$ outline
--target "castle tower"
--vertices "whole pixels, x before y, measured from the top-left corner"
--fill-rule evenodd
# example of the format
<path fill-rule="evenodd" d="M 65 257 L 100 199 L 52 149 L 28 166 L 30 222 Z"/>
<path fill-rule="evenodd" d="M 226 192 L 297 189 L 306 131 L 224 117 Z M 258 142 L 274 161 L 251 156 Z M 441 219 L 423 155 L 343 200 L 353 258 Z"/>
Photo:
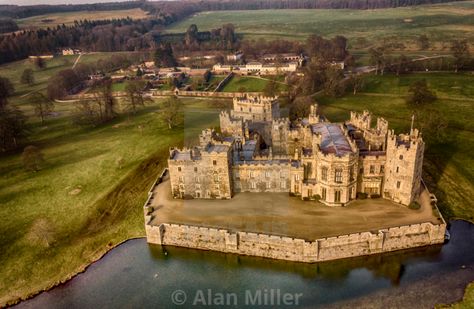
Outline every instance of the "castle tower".
<path fill-rule="evenodd" d="M 396 202 L 407 205 L 416 200 L 419 196 L 421 189 L 422 166 L 423 162 L 424 144 L 421 135 L 417 129 L 412 129 L 409 135 L 402 134 L 398 135 L 394 134 L 393 130 L 389 132 L 387 140 L 386 160 L 385 169 L 383 194 L 385 198 L 389 198 Z"/>
<path fill-rule="evenodd" d="M 315 124 L 319 123 L 320 118 L 318 112 L 318 104 L 316 103 L 310 106 L 310 112 L 308 117 L 309 123 L 310 124 Z"/>

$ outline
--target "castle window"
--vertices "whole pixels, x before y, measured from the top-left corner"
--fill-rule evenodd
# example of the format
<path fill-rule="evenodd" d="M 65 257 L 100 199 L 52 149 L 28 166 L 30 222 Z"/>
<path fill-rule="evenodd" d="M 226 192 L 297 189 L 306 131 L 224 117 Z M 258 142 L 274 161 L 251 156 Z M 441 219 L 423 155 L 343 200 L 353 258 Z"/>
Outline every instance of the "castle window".
<path fill-rule="evenodd" d="M 401 185 L 401 182 L 399 181 L 397 181 L 397 189 L 399 189 Z"/>
<path fill-rule="evenodd" d="M 396 172 L 397 174 L 399 171 L 399 167 L 397 165 Z"/>
<path fill-rule="evenodd" d="M 240 111 L 243 111 L 243 109 L 244 108 L 240 107 Z"/>
<path fill-rule="evenodd" d="M 196 167 L 194 167 L 194 172 L 198 172 L 198 168 Z"/>
<path fill-rule="evenodd" d="M 335 197 L 334 201 L 336 202 L 340 202 L 341 200 L 341 192 L 340 190 L 336 190 L 335 193 Z"/>
<path fill-rule="evenodd" d="M 374 165 L 370 165 L 370 174 L 374 174 L 375 172 L 375 166 Z"/>
<path fill-rule="evenodd" d="M 266 184 L 266 188 L 269 189 L 271 189 L 272 185 L 271 187 L 271 182 L 267 182 Z"/>
<path fill-rule="evenodd" d="M 179 180 L 180 182 L 184 182 L 184 176 L 179 176 Z"/>
<path fill-rule="evenodd" d="M 286 189 L 286 182 L 284 181 L 283 180 L 280 184 L 281 189 Z"/>
<path fill-rule="evenodd" d="M 295 176 L 295 181 L 299 181 L 300 180 L 300 176 L 301 175 L 297 174 Z"/>
<path fill-rule="evenodd" d="M 335 182 L 338 183 L 342 183 L 342 169 L 339 169 L 339 168 L 335 170 Z"/>
<path fill-rule="evenodd" d="M 381 165 L 380 168 L 380 173 L 384 173 L 384 165 Z"/>
<path fill-rule="evenodd" d="M 401 160 L 403 160 L 403 155 L 400 155 L 399 158 Z"/>
<path fill-rule="evenodd" d="M 328 177 L 328 169 L 327 167 L 323 167 L 321 170 L 321 178 L 323 181 L 327 181 Z"/>
<path fill-rule="evenodd" d="M 217 190 L 217 192 L 220 188 L 219 184 L 216 184 L 215 186 L 215 190 Z"/>
<path fill-rule="evenodd" d="M 182 171 L 181 167 L 178 167 L 178 172 L 181 172 Z"/>
<path fill-rule="evenodd" d="M 255 177 L 255 173 L 252 171 L 250 171 L 249 174 L 250 178 L 254 178 Z"/>
<path fill-rule="evenodd" d="M 219 182 L 220 178 L 219 180 L 219 175 L 214 175 L 214 182 Z"/>
<path fill-rule="evenodd" d="M 217 165 L 217 161 L 215 160 L 213 160 L 213 164 L 214 166 Z"/>
<path fill-rule="evenodd" d="M 327 196 L 327 192 L 326 188 L 322 188 L 321 191 L 321 196 L 323 201 L 325 201 Z"/>
<path fill-rule="evenodd" d="M 353 165 L 350 169 L 350 180 L 353 181 L 354 179 L 354 169 Z"/>
<path fill-rule="evenodd" d="M 267 171 L 265 173 L 265 177 L 268 178 L 270 178 L 271 174 L 271 172 Z"/>
<path fill-rule="evenodd" d="M 200 183 L 200 179 L 199 176 L 196 176 L 195 178 L 195 182 L 198 183 Z"/>
<path fill-rule="evenodd" d="M 251 187 L 252 189 L 256 189 L 256 182 L 251 182 Z"/>

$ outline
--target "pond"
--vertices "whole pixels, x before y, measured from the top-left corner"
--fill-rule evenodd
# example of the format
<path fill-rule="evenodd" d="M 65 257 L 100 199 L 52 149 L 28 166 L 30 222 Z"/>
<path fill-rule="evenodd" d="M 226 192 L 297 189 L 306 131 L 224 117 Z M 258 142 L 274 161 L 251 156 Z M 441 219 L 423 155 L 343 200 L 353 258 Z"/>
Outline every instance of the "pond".
<path fill-rule="evenodd" d="M 125 308 L 148 307 L 160 308 L 221 307 L 227 305 L 234 307 L 291 307 L 295 308 L 322 307 L 326 308 L 383 307 L 405 307 L 432 308 L 435 304 L 452 302 L 461 299 L 466 285 L 474 280 L 474 225 L 464 221 L 452 221 L 450 227 L 451 239 L 447 244 L 384 254 L 313 264 L 298 263 L 173 247 L 152 245 L 147 244 L 145 239 L 130 240 L 112 250 L 83 273 L 64 284 L 17 305 L 18 308 Z"/>

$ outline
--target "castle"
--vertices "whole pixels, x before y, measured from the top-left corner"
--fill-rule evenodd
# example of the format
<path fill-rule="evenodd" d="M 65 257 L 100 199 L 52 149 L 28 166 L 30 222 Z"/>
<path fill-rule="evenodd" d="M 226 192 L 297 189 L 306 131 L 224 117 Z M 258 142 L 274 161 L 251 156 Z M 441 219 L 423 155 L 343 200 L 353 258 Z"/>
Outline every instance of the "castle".
<path fill-rule="evenodd" d="M 367 111 L 360 113 L 351 112 L 350 119 L 344 123 L 331 123 L 319 115 L 317 104 L 312 105 L 308 116 L 295 122 L 280 117 L 278 97 L 244 96 L 233 99 L 233 108 L 230 112 L 224 111 L 220 114 L 221 135 L 211 129 L 204 130 L 199 137 L 199 145 L 188 149 L 171 149 L 168 161 L 172 194 L 176 198 L 230 199 L 235 194 L 241 192 L 286 192 L 305 200 L 317 200 L 329 206 L 344 206 L 359 197 L 381 197 L 407 206 L 418 198 L 420 191 L 424 144 L 420 132 L 412 127 L 409 134 L 396 135 L 393 130 L 389 130 L 387 120 L 378 117 L 375 126 L 372 126 L 372 115 Z"/>

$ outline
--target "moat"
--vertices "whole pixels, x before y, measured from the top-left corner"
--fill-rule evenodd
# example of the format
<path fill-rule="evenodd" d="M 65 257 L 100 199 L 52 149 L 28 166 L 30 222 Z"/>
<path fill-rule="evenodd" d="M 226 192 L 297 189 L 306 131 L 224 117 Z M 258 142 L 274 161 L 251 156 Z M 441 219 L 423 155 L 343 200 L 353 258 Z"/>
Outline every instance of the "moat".
<path fill-rule="evenodd" d="M 474 225 L 463 221 L 453 221 L 450 228 L 451 238 L 447 244 L 400 251 L 384 254 L 312 264 L 290 262 L 166 246 L 150 245 L 143 239 L 131 240 L 111 251 L 104 258 L 90 266 L 85 273 L 79 275 L 67 283 L 19 304 L 18 308 L 88 308 L 95 307 L 126 308 L 145 307 L 166 308 L 175 307 L 170 296 L 178 289 L 187 293 L 187 307 L 191 304 L 198 289 L 207 293 L 208 288 L 214 293 L 236 293 L 239 297 L 247 290 L 253 292 L 266 289 L 279 290 L 283 293 L 303 293 L 298 308 L 317 307 L 331 308 L 373 307 L 405 307 L 430 308 L 436 304 L 457 301 L 462 297 L 466 285 L 474 279 L 474 250 L 471 245 L 474 241 Z M 239 298 L 238 307 L 249 307 Z"/>

